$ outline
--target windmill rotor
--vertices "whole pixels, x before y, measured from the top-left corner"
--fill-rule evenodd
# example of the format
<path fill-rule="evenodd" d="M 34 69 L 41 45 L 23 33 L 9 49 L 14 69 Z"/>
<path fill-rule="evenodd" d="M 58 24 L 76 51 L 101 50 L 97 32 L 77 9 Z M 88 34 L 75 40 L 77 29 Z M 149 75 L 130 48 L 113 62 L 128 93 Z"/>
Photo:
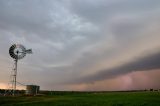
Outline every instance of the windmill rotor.
<path fill-rule="evenodd" d="M 25 57 L 26 55 L 26 49 L 23 45 L 19 44 L 14 44 L 10 47 L 9 52 L 10 56 L 13 58 L 19 60 L 17 59 L 21 59 Z"/>

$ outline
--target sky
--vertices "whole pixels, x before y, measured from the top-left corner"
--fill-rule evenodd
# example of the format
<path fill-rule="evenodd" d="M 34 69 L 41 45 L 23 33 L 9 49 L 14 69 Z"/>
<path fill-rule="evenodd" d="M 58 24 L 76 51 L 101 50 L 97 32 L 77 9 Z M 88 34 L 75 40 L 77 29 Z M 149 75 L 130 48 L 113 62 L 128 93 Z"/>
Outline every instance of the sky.
<path fill-rule="evenodd" d="M 14 61 L 9 54 L 9 49 L 12 44 L 22 44 L 28 49 L 32 48 L 33 54 L 27 54 L 26 57 L 18 61 L 18 70 L 17 81 L 27 85 L 34 84 L 39 85 L 42 90 L 56 90 L 79 91 L 105 91 L 122 90 L 155 89 L 160 89 L 160 20 L 160 0 L 0 0 L 0 88 L 8 88 L 7 84 L 9 81 L 10 74 L 13 68 Z M 24 86 L 17 85 L 19 89 L 23 89 Z"/>

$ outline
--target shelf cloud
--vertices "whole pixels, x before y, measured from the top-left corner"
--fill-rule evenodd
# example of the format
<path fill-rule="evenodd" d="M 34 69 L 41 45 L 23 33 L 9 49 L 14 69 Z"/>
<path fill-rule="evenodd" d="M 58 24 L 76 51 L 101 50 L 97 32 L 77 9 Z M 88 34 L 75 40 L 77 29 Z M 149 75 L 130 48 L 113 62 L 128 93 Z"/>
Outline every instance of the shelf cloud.
<path fill-rule="evenodd" d="M 160 60 L 160 52 L 152 54 L 151 54 L 148 56 L 146 56 L 142 57 L 130 62 L 128 62 L 125 64 L 115 67 L 114 67 L 110 69 L 106 69 L 96 73 L 96 74 L 82 78 L 80 79 L 82 80 L 78 80 L 82 83 L 85 82 L 91 83 L 95 81 L 109 79 L 115 77 L 124 75 L 132 72 L 141 71 L 157 70 L 159 70 L 160 68 L 160 64 L 159 66 Z M 77 80 L 76 84 L 78 82 Z"/>

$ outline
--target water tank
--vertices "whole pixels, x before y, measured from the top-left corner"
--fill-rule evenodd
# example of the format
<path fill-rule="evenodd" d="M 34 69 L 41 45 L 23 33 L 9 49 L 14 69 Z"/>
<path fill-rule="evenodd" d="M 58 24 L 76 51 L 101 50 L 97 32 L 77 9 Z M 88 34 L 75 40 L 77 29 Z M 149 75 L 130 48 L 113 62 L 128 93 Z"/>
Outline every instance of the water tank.
<path fill-rule="evenodd" d="M 34 85 L 26 85 L 26 94 L 29 95 L 34 95 L 38 94 L 39 90 L 40 90 L 40 86 Z"/>

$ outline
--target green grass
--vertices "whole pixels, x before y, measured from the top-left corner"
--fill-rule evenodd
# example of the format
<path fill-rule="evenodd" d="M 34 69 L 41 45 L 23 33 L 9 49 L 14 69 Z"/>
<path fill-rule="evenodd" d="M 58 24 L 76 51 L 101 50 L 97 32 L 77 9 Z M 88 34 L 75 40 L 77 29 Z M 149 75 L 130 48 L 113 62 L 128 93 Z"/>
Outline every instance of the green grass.
<path fill-rule="evenodd" d="M 17 97 L 0 97 L 0 106 L 160 106 L 160 92 L 110 92 L 106 93 L 75 93 L 56 95 L 51 95 L 41 96 L 29 97 L 25 96 Z"/>

